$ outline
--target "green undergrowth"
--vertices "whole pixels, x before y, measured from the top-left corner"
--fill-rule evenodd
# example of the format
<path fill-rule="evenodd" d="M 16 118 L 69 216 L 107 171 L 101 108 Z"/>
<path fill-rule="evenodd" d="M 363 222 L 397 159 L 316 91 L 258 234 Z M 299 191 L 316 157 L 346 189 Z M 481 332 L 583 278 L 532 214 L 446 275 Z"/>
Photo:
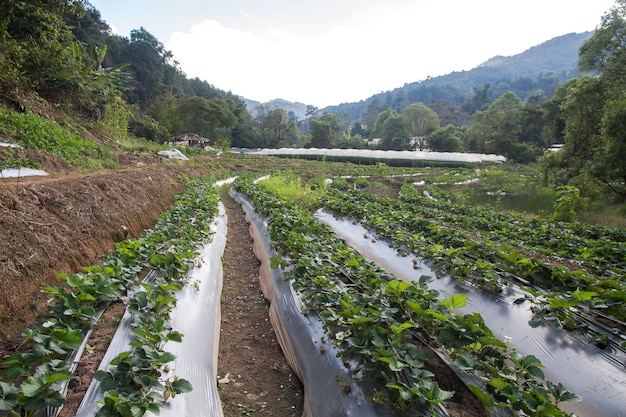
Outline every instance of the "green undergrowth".
<path fill-rule="evenodd" d="M 55 122 L 31 113 L 23 113 L 11 112 L 0 108 L 0 132 L 3 136 L 14 139 L 14 141 L 25 148 L 36 149 L 57 155 L 70 165 L 82 168 L 96 169 L 113 167 L 117 165 L 116 156 L 110 148 L 88 140 Z"/>
<path fill-rule="evenodd" d="M 120 139 L 117 141 L 122 151 L 129 153 L 137 154 L 142 155 L 153 155 L 159 151 L 170 149 L 171 147 L 154 141 L 148 140 L 144 138 L 139 138 L 128 135 L 124 138 Z"/>
<path fill-rule="evenodd" d="M 41 167 L 40 164 L 28 158 L 24 157 L 23 153 L 23 149 L 10 147 L 4 147 L 0 149 L 0 155 L 2 158 L 0 161 L 0 170 L 7 168 L 29 168 L 38 169 Z"/>

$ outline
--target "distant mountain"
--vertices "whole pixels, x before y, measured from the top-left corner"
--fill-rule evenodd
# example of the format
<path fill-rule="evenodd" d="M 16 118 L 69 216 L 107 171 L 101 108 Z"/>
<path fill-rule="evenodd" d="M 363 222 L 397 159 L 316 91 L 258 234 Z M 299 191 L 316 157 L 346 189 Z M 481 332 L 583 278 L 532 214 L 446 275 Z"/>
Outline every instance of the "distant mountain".
<path fill-rule="evenodd" d="M 293 112 L 294 116 L 299 120 L 304 120 L 306 116 L 307 105 L 302 103 L 294 102 L 296 103 L 281 99 L 274 99 L 266 103 L 262 103 L 257 101 L 251 100 L 241 97 L 245 104 L 248 110 L 254 118 L 256 114 L 256 107 L 262 104 L 270 107 L 271 108 L 277 107 L 286 110 L 289 114 L 289 112 Z"/>
<path fill-rule="evenodd" d="M 542 73 L 546 73 L 553 72 L 557 73 L 564 70 L 568 72 L 577 72 L 578 50 L 583 43 L 590 38 L 593 32 L 585 32 L 580 34 L 572 33 L 554 38 L 537 46 L 532 47 L 520 54 L 510 57 L 496 56 L 481 64 L 476 68 L 493 68 L 497 69 L 510 78 L 513 77 L 525 76 L 535 78 Z"/>
<path fill-rule="evenodd" d="M 417 102 L 428 104 L 434 101 L 441 101 L 454 106 L 460 105 L 470 96 L 474 87 L 481 88 L 486 84 L 490 84 L 490 96 L 495 99 L 508 90 L 512 91 L 524 100 L 535 93 L 542 93 L 549 97 L 553 94 L 559 84 L 578 75 L 578 50 L 585 41 L 590 38 L 593 32 L 586 32 L 578 34 L 573 33 L 557 37 L 511 57 L 497 56 L 490 59 L 471 70 L 451 73 L 446 75 L 406 84 L 402 87 L 375 95 L 356 103 L 346 103 L 321 109 L 323 111 L 336 114 L 345 113 L 353 120 L 360 118 L 370 105 L 382 107 L 390 106 L 397 110 L 401 110 L 409 104 Z"/>

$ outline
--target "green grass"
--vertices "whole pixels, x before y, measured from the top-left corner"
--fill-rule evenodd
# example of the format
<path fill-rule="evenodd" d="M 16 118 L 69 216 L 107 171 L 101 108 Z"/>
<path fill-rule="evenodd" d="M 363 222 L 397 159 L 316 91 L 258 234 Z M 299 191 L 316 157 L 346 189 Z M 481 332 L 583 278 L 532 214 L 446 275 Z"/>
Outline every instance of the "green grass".
<path fill-rule="evenodd" d="M 135 153 L 143 155 L 152 155 L 159 151 L 166 150 L 171 148 L 171 146 L 164 145 L 157 142 L 148 140 L 144 138 L 140 138 L 128 136 L 124 138 L 117 141 L 120 147 L 124 152 L 131 153 Z"/>
<path fill-rule="evenodd" d="M 274 192 L 284 198 L 298 201 L 309 207 L 314 207 L 318 202 L 318 189 L 314 190 L 302 184 L 302 182 L 300 178 L 291 174 L 284 174 L 280 175 L 273 175 L 267 179 L 263 180 L 260 184 L 269 191 Z"/>
<path fill-rule="evenodd" d="M 98 169 L 117 165 L 114 153 L 107 147 L 85 139 L 54 122 L 31 113 L 22 113 L 10 112 L 0 109 L 0 131 L 6 136 L 16 139 L 16 142 L 25 148 L 38 149 L 59 156 L 70 165 L 83 168 Z"/>

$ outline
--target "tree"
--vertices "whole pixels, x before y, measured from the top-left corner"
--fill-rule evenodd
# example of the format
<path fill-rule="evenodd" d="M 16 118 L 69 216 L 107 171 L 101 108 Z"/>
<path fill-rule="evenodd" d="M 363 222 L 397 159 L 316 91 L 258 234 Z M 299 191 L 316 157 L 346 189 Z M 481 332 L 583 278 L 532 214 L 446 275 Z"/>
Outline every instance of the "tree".
<path fill-rule="evenodd" d="M 602 134 L 603 140 L 601 144 L 597 147 L 591 167 L 592 174 L 608 187 L 612 192 L 622 197 L 622 199 L 626 198 L 626 95 L 620 100 L 611 101 L 605 105 L 604 114 L 602 121 Z"/>
<path fill-rule="evenodd" d="M 378 96 L 374 96 L 364 112 L 361 116 L 361 122 L 364 127 L 364 129 L 370 133 L 369 137 L 379 137 L 381 136 L 376 136 L 374 132 L 377 121 L 382 110 L 382 107 L 380 106 Z"/>
<path fill-rule="evenodd" d="M 358 121 L 355 121 L 350 131 L 352 133 L 350 134 L 363 136 L 365 135 L 365 131 L 360 121 L 356 120 Z"/>
<path fill-rule="evenodd" d="M 319 119 L 310 119 L 309 124 L 311 139 L 310 146 L 316 148 L 332 148 L 334 144 L 334 135 L 330 123 L 327 121 Z"/>
<path fill-rule="evenodd" d="M 331 113 L 326 113 L 320 117 L 319 120 L 324 121 L 328 123 L 332 131 L 334 138 L 336 139 L 340 136 L 343 130 L 342 120 L 336 115 Z"/>
<path fill-rule="evenodd" d="M 490 84 L 486 83 L 481 90 L 477 87 L 472 87 L 472 94 L 470 98 L 462 105 L 463 110 L 467 111 L 468 113 L 473 114 L 478 111 L 483 111 L 487 109 L 491 101 L 489 95 Z"/>
<path fill-rule="evenodd" d="M 477 111 L 474 116 L 472 124 L 468 129 L 467 133 L 471 149 L 480 152 L 500 154 L 515 159 L 512 153 L 514 149 L 513 144 L 519 141 L 519 136 L 521 132 L 521 123 L 523 102 L 515 94 L 509 91 L 492 103 L 486 111 Z"/>
<path fill-rule="evenodd" d="M 318 107 L 316 106 L 311 105 L 307 105 L 305 115 L 308 118 L 314 117 L 317 113 L 318 111 Z"/>
<path fill-rule="evenodd" d="M 297 131 L 296 122 L 289 120 L 288 111 L 278 107 L 270 108 L 270 106 L 262 104 L 256 107 L 257 115 L 255 119 L 258 138 L 258 145 L 266 148 L 286 147 L 295 143 L 297 138 Z"/>
<path fill-rule="evenodd" d="M 406 123 L 406 119 L 401 115 L 397 114 L 396 110 L 388 109 L 381 114 L 377 122 L 374 134 L 382 139 L 381 144 L 381 148 L 385 150 L 407 150 L 411 149 L 410 139 Z"/>
<path fill-rule="evenodd" d="M 522 109 L 520 141 L 526 143 L 530 143 L 540 148 L 546 148 L 546 144 L 543 135 L 545 119 L 545 111 L 541 106 L 529 101 Z"/>
<path fill-rule="evenodd" d="M 74 37 L 69 27 L 64 21 L 64 16 L 78 12 L 80 5 L 61 0 L 45 1 L 41 0 L 23 1 L 0 0 L 0 8 L 2 15 L 0 22 L 0 49 L 2 57 L 0 61 L 0 90 L 5 95 L 16 95 L 15 100 L 19 100 L 19 91 L 35 91 L 46 100 L 57 103 L 71 101 L 78 89 L 77 84 L 88 81 L 88 76 L 83 71 L 80 61 L 82 57 L 72 52 Z"/>
<path fill-rule="evenodd" d="M 209 138 L 211 143 L 215 143 L 218 139 L 223 139 L 225 135 L 223 129 L 231 129 L 236 125 L 237 119 L 230 110 L 227 101 L 218 98 L 206 99 L 197 96 L 179 100 L 177 104 L 177 112 L 182 123 L 182 131 L 178 132 L 174 132 L 174 134 L 180 134 L 188 132 L 194 133 Z"/>
<path fill-rule="evenodd" d="M 570 177 L 579 175 L 584 166 L 592 160 L 595 149 L 600 144 L 600 127 L 605 99 L 603 85 L 597 77 L 591 76 L 586 76 L 579 79 L 573 79 L 567 83 L 567 93 L 561 107 L 563 118 L 565 122 L 564 135 L 564 145 L 559 154 L 562 162 L 562 166 L 566 166 Z"/>
<path fill-rule="evenodd" d="M 612 90 L 619 92 L 624 91 L 626 80 L 626 0 L 617 0 L 615 6 L 602 17 L 600 26 L 596 30 L 590 39 L 585 42 L 579 50 L 579 70 L 584 71 L 599 71 L 603 82 L 611 86 Z"/>
<path fill-rule="evenodd" d="M 396 117 L 398 113 L 391 109 L 387 109 L 378 115 L 371 135 L 375 138 L 381 138 L 383 134 L 382 128 L 387 118 L 392 117 Z"/>
<path fill-rule="evenodd" d="M 563 133 L 565 126 L 565 122 L 562 115 L 561 104 L 564 102 L 567 91 L 564 83 L 556 90 L 554 95 L 549 99 L 542 103 L 540 107 L 543 114 L 543 119 L 541 136 L 546 147 L 555 144 L 562 144 L 564 141 Z"/>
<path fill-rule="evenodd" d="M 341 149 L 365 149 L 368 147 L 366 142 L 360 134 L 349 134 L 343 133 L 334 146 Z"/>
<path fill-rule="evenodd" d="M 447 152 L 461 152 L 463 147 L 463 142 L 458 128 L 450 124 L 443 128 L 439 128 L 427 136 L 427 142 L 428 146 L 432 151 Z"/>
<path fill-rule="evenodd" d="M 626 0 L 617 0 L 615 6 L 602 17 L 600 25 L 589 40 L 582 45 L 579 51 L 579 68 L 583 71 L 597 71 L 601 74 L 596 78 L 587 77 L 568 91 L 566 127 L 565 131 L 567 156 L 575 160 L 574 164 L 563 158 L 572 169 L 574 175 L 584 172 L 582 168 L 589 167 L 589 173 L 613 193 L 626 198 L 626 188 L 623 183 L 626 178 L 626 123 L 624 118 L 626 114 Z"/>
<path fill-rule="evenodd" d="M 128 98 L 131 103 L 138 103 L 144 108 L 148 107 L 156 97 L 165 93 L 171 89 L 174 69 L 170 68 L 173 61 L 173 56 L 171 52 L 166 50 L 164 46 L 157 38 L 142 27 L 140 29 L 132 30 L 130 34 L 130 43 L 129 43 L 126 57 L 131 63 L 130 69 L 134 79 L 133 88 L 128 94 Z"/>
<path fill-rule="evenodd" d="M 406 127 L 408 134 L 416 145 L 417 148 L 421 151 L 424 147 L 426 143 L 426 136 L 436 129 L 440 127 L 440 120 L 437 114 L 431 109 L 425 105 L 420 103 L 415 103 L 408 106 L 403 112 L 406 123 Z"/>
<path fill-rule="evenodd" d="M 471 120 L 471 115 L 457 106 L 452 106 L 446 101 L 439 99 L 433 101 L 429 104 L 429 108 L 436 112 L 440 119 L 440 125 L 445 126 L 452 124 L 459 126 L 468 125 Z"/>

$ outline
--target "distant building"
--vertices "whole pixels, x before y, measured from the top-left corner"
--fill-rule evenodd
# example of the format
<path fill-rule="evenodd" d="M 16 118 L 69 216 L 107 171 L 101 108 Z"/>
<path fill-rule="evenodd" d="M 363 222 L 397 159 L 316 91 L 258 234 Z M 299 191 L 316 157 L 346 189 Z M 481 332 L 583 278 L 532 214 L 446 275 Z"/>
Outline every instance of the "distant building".
<path fill-rule="evenodd" d="M 209 139 L 200 136 L 196 134 L 190 133 L 186 133 L 175 137 L 171 139 L 170 145 L 174 146 L 178 146 L 180 147 L 185 146 L 195 148 L 203 148 L 209 145 Z"/>

